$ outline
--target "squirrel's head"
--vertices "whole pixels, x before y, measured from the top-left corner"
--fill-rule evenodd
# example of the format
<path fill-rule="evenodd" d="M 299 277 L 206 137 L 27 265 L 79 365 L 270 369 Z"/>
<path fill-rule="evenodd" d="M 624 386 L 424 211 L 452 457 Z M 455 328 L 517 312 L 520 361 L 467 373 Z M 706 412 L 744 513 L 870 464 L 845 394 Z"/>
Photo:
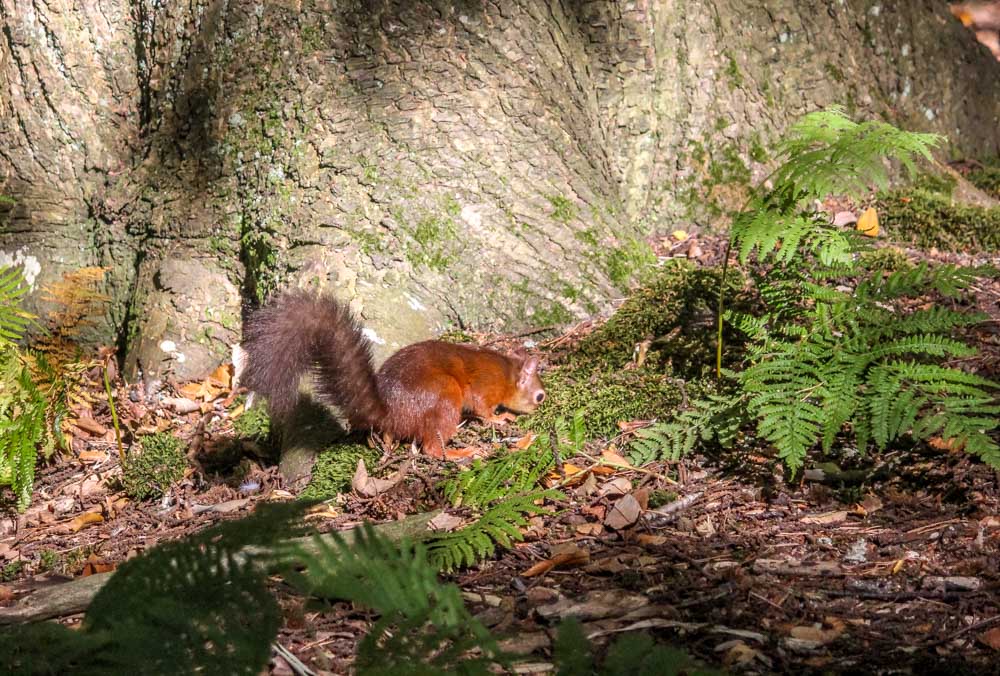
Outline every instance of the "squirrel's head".
<path fill-rule="evenodd" d="M 544 400 L 546 395 L 538 373 L 539 361 L 537 357 L 524 357 L 520 361 L 515 389 L 510 401 L 504 403 L 504 407 L 516 413 L 529 413 L 536 409 Z"/>

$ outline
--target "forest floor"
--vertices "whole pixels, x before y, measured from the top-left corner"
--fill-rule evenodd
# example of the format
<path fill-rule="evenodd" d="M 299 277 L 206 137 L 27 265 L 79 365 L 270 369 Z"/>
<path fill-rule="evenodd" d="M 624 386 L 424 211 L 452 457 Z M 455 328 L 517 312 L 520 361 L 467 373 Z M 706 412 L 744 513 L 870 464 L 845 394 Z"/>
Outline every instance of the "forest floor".
<path fill-rule="evenodd" d="M 638 469 L 608 467 L 606 445 L 589 445 L 585 455 L 561 460 L 585 470 L 563 486 L 566 497 L 551 514 L 534 517 L 523 541 L 492 559 L 448 577 L 462 588 L 469 608 L 513 651 L 525 656 L 520 673 L 549 672 L 554 625 L 567 615 L 580 618 L 588 635 L 600 645 L 625 632 L 647 631 L 715 666 L 748 673 L 996 673 L 1000 652 L 1000 497 L 998 473 L 962 453 L 916 445 L 857 463 L 864 482 L 819 466 L 790 484 L 774 458 L 753 450 L 717 457 L 691 456 L 676 464 L 659 463 Z M 73 432 L 73 452 L 39 471 L 33 506 L 0 522 L 0 605 L 12 607 L 35 590 L 102 573 L 164 541 L 175 540 L 217 522 L 246 516 L 258 502 L 293 499 L 274 466 L 243 452 L 232 458 L 234 400 L 224 377 L 198 384 L 173 384 L 176 396 L 196 395 L 197 409 L 184 414 L 135 394 L 135 388 L 119 387 L 119 414 L 130 431 L 170 430 L 188 443 L 192 467 L 161 501 L 130 501 L 112 481 L 120 473 L 114 432 L 102 389 L 95 388 Z M 275 584 L 285 617 L 277 642 L 315 673 L 347 674 L 358 643 L 373 622 L 370 614 L 342 603 L 322 608 Z M 443 506 L 439 483 L 451 466 L 420 457 L 407 480 L 376 498 L 347 493 L 309 517 L 322 530 L 393 519 Z M 992 318 L 970 334 L 982 351 L 980 373 L 997 377 L 1000 366 L 1000 280 L 990 280 L 975 288 L 977 305 Z M 457 445 L 523 447 L 525 434 L 514 425 L 492 428 L 474 423 L 462 429 Z M 649 492 L 667 489 L 677 497 L 659 509 L 641 509 Z M 908 256 L 955 262 L 984 262 L 974 257 L 907 251 Z M 718 259 L 717 241 L 703 239 L 696 257 L 706 264 Z M 637 497 L 641 514 L 622 516 L 625 496 Z M 270 673 L 294 673 L 287 660 L 275 654 Z M 82 612 L 58 619 L 71 626 L 79 623 Z M 391 462 L 398 465 L 406 454 L 403 448 Z"/>

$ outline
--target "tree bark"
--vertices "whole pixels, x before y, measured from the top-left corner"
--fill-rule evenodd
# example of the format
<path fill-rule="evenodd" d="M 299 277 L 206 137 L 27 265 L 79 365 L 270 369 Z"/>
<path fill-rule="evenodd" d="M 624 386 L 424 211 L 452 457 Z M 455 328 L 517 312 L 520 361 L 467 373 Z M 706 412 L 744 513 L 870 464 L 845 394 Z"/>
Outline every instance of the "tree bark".
<path fill-rule="evenodd" d="M 282 285 L 317 285 L 349 299 L 385 352 L 447 327 L 490 329 L 546 325 L 593 313 L 627 286 L 632 269 L 644 259 L 643 238 L 677 228 L 713 228 L 767 170 L 767 144 L 801 113 L 838 102 L 858 117 L 882 116 L 905 127 L 943 132 L 954 155 L 985 156 L 999 153 L 1000 67 L 939 1 L 886 3 L 856 0 L 424 1 L 310 0 L 258 3 L 241 0 L 192 0 L 186 3 L 112 0 L 0 0 L 0 191 L 17 201 L 0 207 L 0 258 L 25 265 L 36 288 L 78 265 L 106 265 L 111 306 L 97 337 L 118 344 L 127 364 L 147 376 L 195 377 L 226 357 L 238 334 L 242 311 Z"/>

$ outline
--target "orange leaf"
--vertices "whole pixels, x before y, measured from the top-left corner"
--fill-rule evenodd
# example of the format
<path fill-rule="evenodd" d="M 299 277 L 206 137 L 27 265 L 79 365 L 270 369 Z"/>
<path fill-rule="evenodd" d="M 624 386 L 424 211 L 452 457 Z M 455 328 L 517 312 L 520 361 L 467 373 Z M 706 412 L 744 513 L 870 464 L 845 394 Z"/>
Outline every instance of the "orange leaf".
<path fill-rule="evenodd" d="M 79 531 L 88 526 L 103 522 L 104 520 L 103 516 L 99 513 L 95 512 L 88 512 L 79 515 L 70 521 L 67 527 L 69 531 L 74 533 Z"/>
<path fill-rule="evenodd" d="M 856 227 L 858 231 L 867 236 L 873 237 L 877 237 L 879 233 L 879 221 L 877 211 L 874 207 L 870 207 L 859 217 Z"/>

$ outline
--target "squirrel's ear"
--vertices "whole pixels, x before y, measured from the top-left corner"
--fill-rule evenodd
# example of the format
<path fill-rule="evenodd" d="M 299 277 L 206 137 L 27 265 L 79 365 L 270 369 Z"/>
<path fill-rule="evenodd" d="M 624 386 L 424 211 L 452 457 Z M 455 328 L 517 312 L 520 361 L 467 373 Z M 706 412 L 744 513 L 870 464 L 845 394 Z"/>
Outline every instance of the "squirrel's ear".
<path fill-rule="evenodd" d="M 521 376 L 530 376 L 536 373 L 538 369 L 539 361 L 538 357 L 533 356 L 523 360 L 521 367 Z"/>

